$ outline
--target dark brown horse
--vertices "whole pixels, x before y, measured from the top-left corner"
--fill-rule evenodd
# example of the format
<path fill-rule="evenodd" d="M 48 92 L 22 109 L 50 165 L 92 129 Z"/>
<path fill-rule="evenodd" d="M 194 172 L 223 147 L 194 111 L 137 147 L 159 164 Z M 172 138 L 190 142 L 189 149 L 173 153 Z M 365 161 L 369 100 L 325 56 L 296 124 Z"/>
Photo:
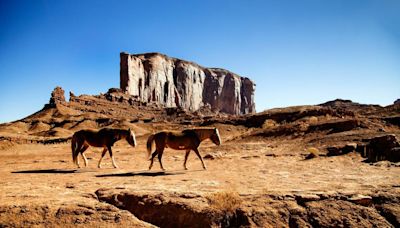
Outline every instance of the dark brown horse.
<path fill-rule="evenodd" d="M 87 167 L 88 163 L 86 156 L 84 154 L 85 150 L 90 146 L 97 147 L 103 147 L 103 151 L 100 159 L 98 163 L 98 168 L 101 168 L 101 162 L 108 149 L 114 168 L 118 168 L 115 162 L 111 148 L 114 144 L 116 142 L 122 139 L 126 139 L 129 144 L 134 147 L 136 146 L 136 141 L 134 133 L 129 129 L 128 130 L 107 128 L 104 128 L 98 131 L 90 130 L 82 130 L 75 132 L 72 138 L 71 145 L 73 162 L 80 168 L 79 164 L 78 155 L 81 154 Z"/>
<path fill-rule="evenodd" d="M 219 133 L 217 128 L 199 128 L 195 129 L 190 129 L 184 130 L 180 132 L 168 131 L 163 131 L 150 135 L 147 141 L 147 149 L 150 161 L 149 171 L 153 165 L 153 159 L 157 154 L 161 169 L 164 170 L 161 159 L 163 154 L 164 148 L 171 148 L 177 150 L 186 150 L 185 158 L 183 166 L 187 170 L 186 164 L 190 151 L 193 150 L 196 154 L 200 160 L 204 169 L 207 169 L 200 154 L 198 148 L 201 142 L 206 139 L 210 139 L 214 144 L 219 145 L 221 144 Z M 155 142 L 156 150 L 151 154 L 153 141 Z"/>

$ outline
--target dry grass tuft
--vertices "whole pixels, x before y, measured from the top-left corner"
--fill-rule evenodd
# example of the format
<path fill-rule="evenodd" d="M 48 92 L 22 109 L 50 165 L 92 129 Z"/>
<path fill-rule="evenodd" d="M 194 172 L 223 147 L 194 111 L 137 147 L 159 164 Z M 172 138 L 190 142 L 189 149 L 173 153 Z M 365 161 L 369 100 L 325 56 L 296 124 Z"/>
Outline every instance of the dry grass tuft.
<path fill-rule="evenodd" d="M 310 118 L 309 116 L 308 123 L 312 124 L 316 124 L 318 121 L 318 117 L 314 116 L 311 116 Z"/>
<path fill-rule="evenodd" d="M 277 122 L 271 119 L 266 119 L 263 124 L 262 127 L 263 129 L 267 129 L 275 127 L 278 125 Z"/>
<path fill-rule="evenodd" d="M 307 152 L 317 154 L 318 155 L 320 153 L 319 149 L 318 149 L 314 147 L 310 147 L 306 149 Z"/>
<path fill-rule="evenodd" d="M 227 212 L 233 212 L 241 205 L 242 201 L 242 200 L 237 192 L 231 191 L 225 191 L 223 192 L 216 192 L 211 194 L 207 196 L 207 198 L 211 207 L 215 208 L 215 209 Z"/>
<path fill-rule="evenodd" d="M 313 147 L 310 147 L 305 150 L 309 153 L 305 158 L 305 160 L 312 159 L 318 157 L 320 152 L 319 151 L 317 148 Z"/>

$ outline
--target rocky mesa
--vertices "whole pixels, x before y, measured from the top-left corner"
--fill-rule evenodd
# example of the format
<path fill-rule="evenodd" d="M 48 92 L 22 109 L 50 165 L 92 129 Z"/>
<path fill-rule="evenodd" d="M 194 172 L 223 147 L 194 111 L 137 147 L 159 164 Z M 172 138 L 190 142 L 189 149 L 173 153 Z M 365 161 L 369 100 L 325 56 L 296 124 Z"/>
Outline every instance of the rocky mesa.
<path fill-rule="evenodd" d="M 130 54 L 123 52 L 120 55 L 120 88 L 130 95 L 136 96 L 143 102 L 151 102 L 160 104 L 166 107 L 178 107 L 190 111 L 196 111 L 203 107 L 207 107 L 216 112 L 220 112 L 237 115 L 242 114 L 255 113 L 254 93 L 255 89 L 255 84 L 249 78 L 240 76 L 227 70 L 216 68 L 206 68 L 194 63 L 179 59 L 169 57 L 165 55 L 157 53 L 135 54 Z"/>

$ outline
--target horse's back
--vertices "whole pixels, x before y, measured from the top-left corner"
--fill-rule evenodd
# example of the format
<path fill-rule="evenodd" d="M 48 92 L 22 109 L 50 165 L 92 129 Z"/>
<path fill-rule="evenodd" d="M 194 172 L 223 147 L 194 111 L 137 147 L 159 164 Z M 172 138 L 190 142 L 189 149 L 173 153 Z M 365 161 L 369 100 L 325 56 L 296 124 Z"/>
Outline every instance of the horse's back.
<path fill-rule="evenodd" d="M 88 129 L 84 129 L 82 130 L 76 131 L 73 135 L 74 138 L 79 139 L 84 139 L 88 137 L 89 135 L 93 135 L 96 134 L 96 131 Z"/>
<path fill-rule="evenodd" d="M 177 150 L 184 149 L 191 149 L 195 147 L 197 148 L 200 142 L 195 132 L 191 130 L 184 130 L 180 132 L 172 131 L 166 132 L 166 137 L 165 142 L 166 140 L 166 146 L 167 146 L 173 149 L 179 149 Z"/>
<path fill-rule="evenodd" d="M 73 137 L 75 137 L 79 140 L 82 140 L 86 143 L 92 146 L 97 147 L 101 147 L 105 145 L 106 144 L 104 138 L 105 132 L 102 132 L 103 129 L 99 131 L 88 129 L 85 129 L 75 132 Z"/>

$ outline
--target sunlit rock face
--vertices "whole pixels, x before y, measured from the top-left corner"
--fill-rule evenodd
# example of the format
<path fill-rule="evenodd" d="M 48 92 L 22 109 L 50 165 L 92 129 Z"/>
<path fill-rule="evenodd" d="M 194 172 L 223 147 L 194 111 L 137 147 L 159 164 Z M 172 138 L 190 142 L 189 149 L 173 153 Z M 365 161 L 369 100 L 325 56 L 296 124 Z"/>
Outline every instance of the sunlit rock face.
<path fill-rule="evenodd" d="M 120 53 L 120 88 L 127 93 L 137 97 L 144 102 L 160 104 L 167 107 L 177 107 L 191 111 L 195 111 L 205 106 L 216 112 L 220 112 L 232 114 L 240 114 L 255 113 L 255 108 L 254 97 L 255 85 L 249 78 L 242 77 L 227 70 L 214 68 L 206 68 L 192 62 L 169 57 L 165 55 L 157 53 L 136 54 Z"/>
<path fill-rule="evenodd" d="M 51 96 L 48 105 L 50 107 L 56 107 L 57 104 L 65 104 L 66 100 L 65 99 L 65 95 L 64 97 L 65 91 L 60 87 L 58 86 L 52 91 Z"/>

